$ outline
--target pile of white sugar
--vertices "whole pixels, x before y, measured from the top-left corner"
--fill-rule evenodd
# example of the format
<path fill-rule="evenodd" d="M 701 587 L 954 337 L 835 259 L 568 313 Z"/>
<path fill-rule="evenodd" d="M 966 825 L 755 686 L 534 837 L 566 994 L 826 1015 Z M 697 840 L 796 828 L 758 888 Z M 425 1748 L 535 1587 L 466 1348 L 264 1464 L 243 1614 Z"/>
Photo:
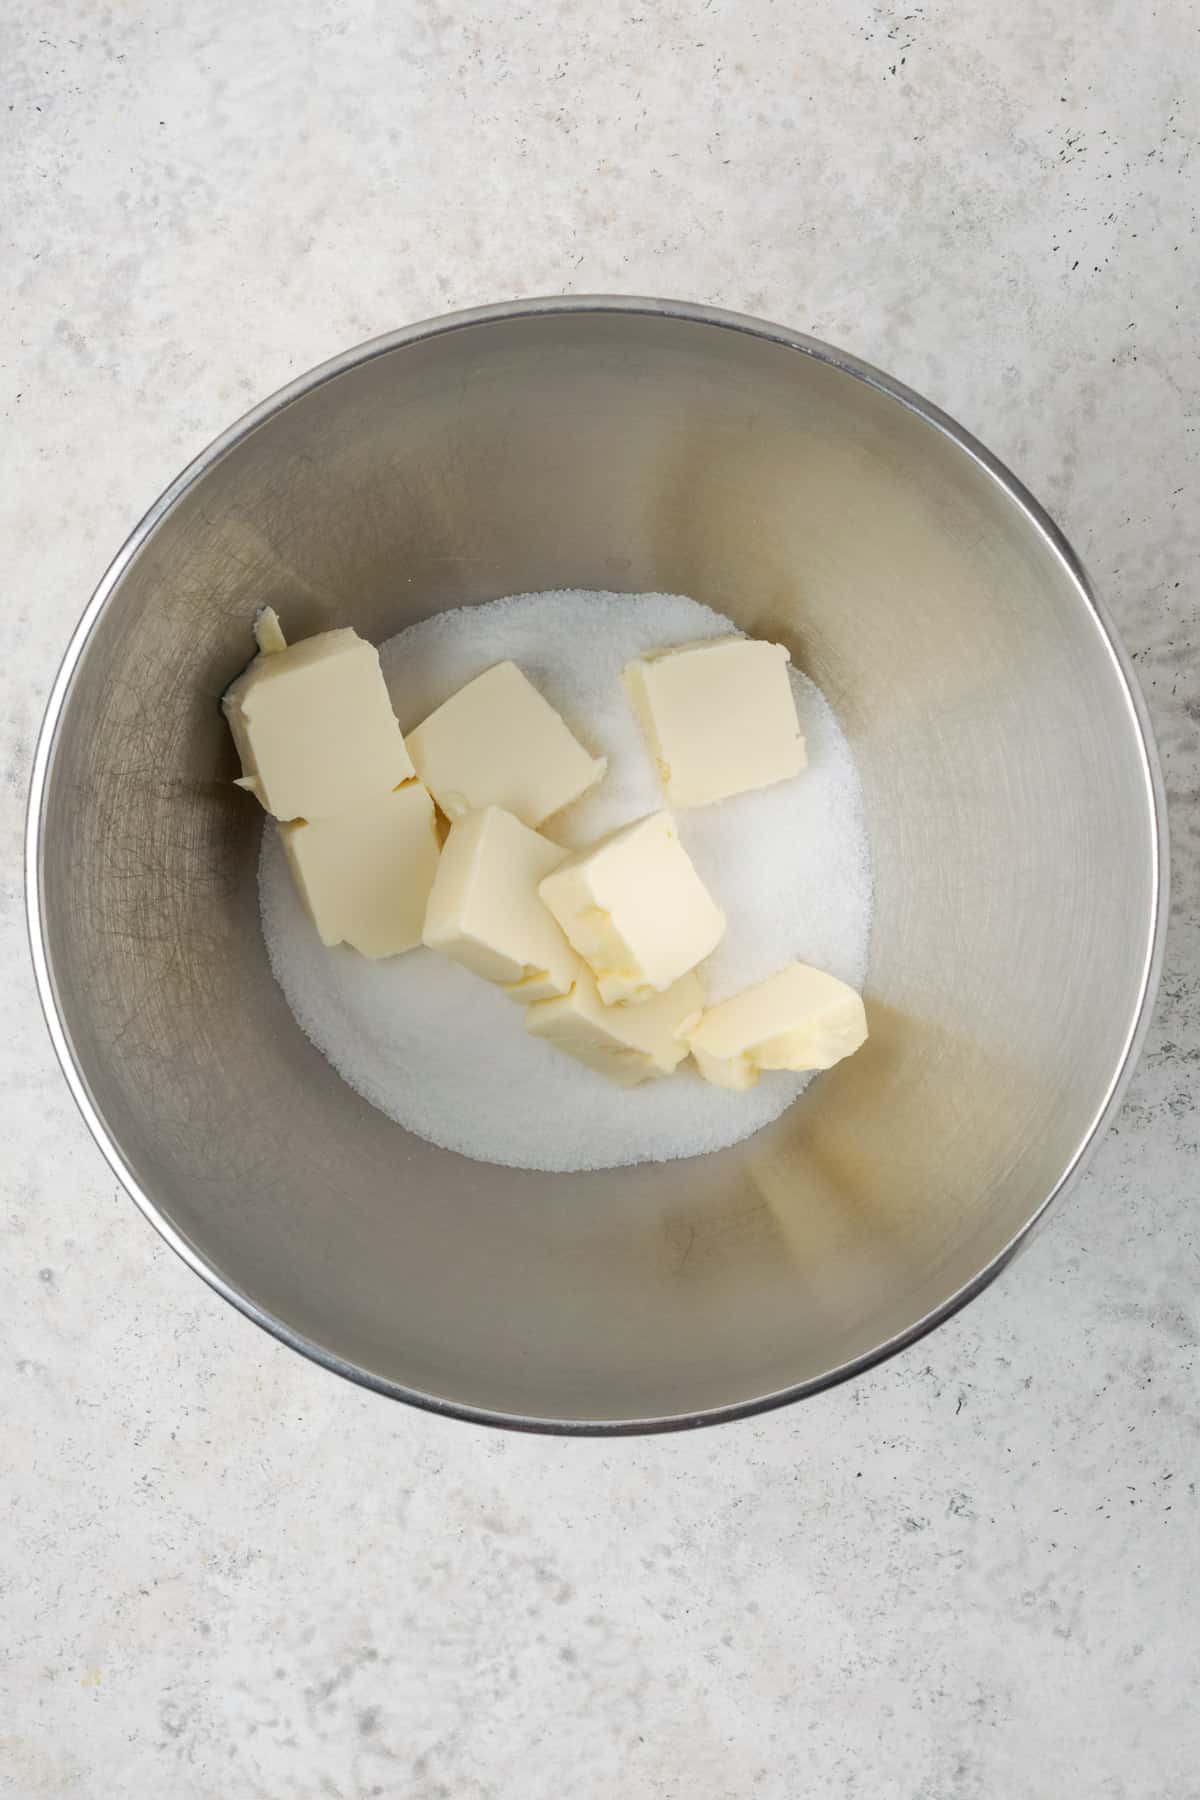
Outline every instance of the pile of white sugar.
<path fill-rule="evenodd" d="M 323 947 L 294 890 L 275 827 L 267 822 L 260 866 L 261 918 L 271 966 L 301 1027 L 349 1085 L 401 1125 L 439 1146 L 482 1161 L 554 1172 L 701 1155 L 742 1140 L 782 1113 L 811 1077 L 769 1072 L 747 1093 L 715 1089 L 685 1065 L 673 1076 L 624 1090 L 524 1030 L 523 1010 L 498 989 L 425 948 L 374 963 L 347 947 Z M 604 782 L 545 826 L 545 835 L 572 848 L 665 805 L 657 775 L 620 680 L 622 667 L 639 653 L 733 632 L 730 620 L 683 596 L 561 592 L 516 597 L 435 615 L 381 645 L 382 666 L 402 730 L 410 730 L 461 686 L 501 660 L 516 661 L 589 749 L 610 759 Z M 860 787 L 848 745 L 819 689 L 797 672 L 792 677 L 810 766 L 796 779 L 677 816 L 680 836 L 728 921 L 725 939 L 701 971 L 709 1001 L 720 1000 L 799 958 L 861 988 L 867 964 L 873 886 Z"/>

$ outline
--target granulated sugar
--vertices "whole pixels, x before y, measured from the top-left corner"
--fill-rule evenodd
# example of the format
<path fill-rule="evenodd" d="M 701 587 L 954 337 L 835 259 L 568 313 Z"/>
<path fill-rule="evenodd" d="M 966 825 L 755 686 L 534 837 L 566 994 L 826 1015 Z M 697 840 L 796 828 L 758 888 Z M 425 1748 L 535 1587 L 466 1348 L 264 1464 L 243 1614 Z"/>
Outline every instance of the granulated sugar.
<path fill-rule="evenodd" d="M 423 1139 L 478 1160 L 552 1172 L 694 1156 L 739 1142 L 782 1113 L 811 1077 L 771 1073 L 745 1094 L 715 1089 L 686 1066 L 673 1077 L 622 1090 L 524 1031 L 522 1009 L 493 986 L 424 948 L 380 962 L 369 962 L 347 947 L 323 948 L 294 891 L 275 827 L 267 823 L 260 867 L 262 921 L 271 966 L 300 1025 L 345 1080 L 374 1105 Z M 658 778 L 620 681 L 622 666 L 638 653 L 735 631 L 730 620 L 683 596 L 562 592 L 521 596 L 435 615 L 381 645 L 381 660 L 401 727 L 409 731 L 454 691 L 498 661 L 513 659 L 557 708 L 589 750 L 609 756 L 609 772 L 599 787 L 545 826 L 545 835 L 572 848 L 664 805 Z M 819 689 L 797 672 L 792 675 L 810 767 L 794 780 L 677 816 L 680 836 L 729 921 L 725 939 L 701 972 L 710 1002 L 726 997 L 798 958 L 861 987 L 867 963 L 872 891 L 861 791 L 849 747 Z"/>

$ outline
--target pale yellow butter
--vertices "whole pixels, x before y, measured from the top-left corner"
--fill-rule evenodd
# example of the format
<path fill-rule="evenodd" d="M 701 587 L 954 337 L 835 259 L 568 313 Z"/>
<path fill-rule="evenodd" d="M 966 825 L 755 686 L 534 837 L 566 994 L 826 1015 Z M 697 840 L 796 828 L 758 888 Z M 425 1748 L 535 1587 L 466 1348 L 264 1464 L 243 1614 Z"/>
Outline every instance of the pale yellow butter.
<path fill-rule="evenodd" d="M 569 993 L 581 963 L 538 894 L 539 881 L 565 859 L 566 852 L 498 806 L 490 806 L 457 819 L 449 830 L 428 902 L 422 941 L 525 1003 Z"/>
<path fill-rule="evenodd" d="M 854 989 L 827 973 L 797 961 L 736 996 L 709 1008 L 684 1036 L 702 1076 L 715 1085 L 742 1090 L 756 1085 L 761 1070 L 824 1070 L 857 1050 L 867 1038 L 867 1023 L 862 999 Z"/>
<path fill-rule="evenodd" d="M 254 793 L 266 810 L 282 820 L 330 818 L 381 797 L 415 773 L 393 711 L 375 647 L 347 627 L 319 634 L 282 649 L 274 613 L 260 625 L 264 647 L 226 692 L 222 703 L 243 767 L 239 784 Z"/>
<path fill-rule="evenodd" d="M 257 648 L 264 655 L 279 654 L 287 648 L 287 644 L 278 615 L 274 608 L 265 604 L 257 610 L 254 620 L 253 633 Z"/>
<path fill-rule="evenodd" d="M 690 644 L 648 655 L 625 666 L 623 680 L 660 773 L 667 799 L 679 808 L 698 807 L 795 776 L 806 767 L 806 754 L 788 672 L 789 654 L 785 646 L 742 637 L 724 637 Z"/>
<path fill-rule="evenodd" d="M 581 966 L 578 979 L 568 996 L 528 1006 L 524 1019 L 529 1032 L 548 1041 L 620 1085 L 629 1086 L 670 1074 L 688 1053 L 681 1036 L 703 1005 L 703 989 L 696 973 L 688 973 L 665 992 L 638 1006 L 605 1006 L 590 973 Z"/>
<path fill-rule="evenodd" d="M 603 1003 L 641 1002 L 667 989 L 711 953 L 725 932 L 725 917 L 708 892 L 679 839 L 674 820 L 668 812 L 658 812 L 619 829 L 588 848 L 572 855 L 540 883 L 539 893 L 571 943 L 593 972 Z"/>
<path fill-rule="evenodd" d="M 412 781 L 335 818 L 281 824 L 280 831 L 296 886 L 324 944 L 347 943 L 367 957 L 375 960 L 411 949 L 421 942 L 424 917 L 440 854 L 432 800 L 420 782 Z"/>
<path fill-rule="evenodd" d="M 449 820 L 493 804 L 502 807 L 533 829 L 597 783 L 607 770 L 606 758 L 590 756 L 561 717 L 511 660 L 494 666 L 457 692 L 409 734 L 406 741 L 418 774 Z"/>

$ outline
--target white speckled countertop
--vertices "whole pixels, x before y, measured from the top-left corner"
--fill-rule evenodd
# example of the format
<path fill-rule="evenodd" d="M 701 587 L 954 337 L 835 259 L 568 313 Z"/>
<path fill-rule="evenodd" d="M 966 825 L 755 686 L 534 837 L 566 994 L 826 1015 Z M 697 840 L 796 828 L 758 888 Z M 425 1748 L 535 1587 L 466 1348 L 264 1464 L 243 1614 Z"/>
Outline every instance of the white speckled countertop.
<path fill-rule="evenodd" d="M 0 1323 L 0 1795 L 111 1800 L 565 1800 L 1194 1800 L 1200 1792 L 1200 1459 L 1198 1150 L 1200 369 L 1196 333 L 1200 16 L 1188 0 L 786 5 L 785 0 L 615 0 L 611 6 L 200 0 L 47 0 L 0 19 L 2 718 L 0 909 L 3 1306 Z M 505 1437 L 419 1415 L 338 1382 L 257 1331 L 183 1268 L 116 1189 L 69 1099 L 37 1011 L 24 942 L 19 839 L 30 754 L 45 694 L 68 633 L 109 556 L 166 480 L 244 407 L 335 350 L 396 324 L 461 305 L 559 289 L 692 296 L 798 325 L 882 364 L 962 418 L 1050 504 L 1089 563 L 1132 649 L 1156 722 L 1173 813 L 1175 904 L 1157 1020 L 1125 1107 L 1086 1179 L 1010 1275 L 932 1339 L 859 1382 L 775 1417 L 680 1438 L 584 1443 Z"/>

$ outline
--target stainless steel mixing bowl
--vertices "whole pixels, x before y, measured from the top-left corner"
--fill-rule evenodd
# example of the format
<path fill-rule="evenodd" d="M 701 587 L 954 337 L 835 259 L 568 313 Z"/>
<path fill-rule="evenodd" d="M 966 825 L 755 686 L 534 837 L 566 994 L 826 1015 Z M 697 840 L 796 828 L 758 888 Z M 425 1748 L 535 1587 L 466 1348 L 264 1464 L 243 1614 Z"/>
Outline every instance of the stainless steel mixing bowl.
<path fill-rule="evenodd" d="M 250 1316 L 328 1367 L 388 1393 L 461 1416 L 529 1427 L 602 1431 L 696 1424 L 809 1394 L 907 1344 L 987 1284 L 1078 1169 L 1118 1100 L 1154 990 L 1166 874 L 1162 795 L 1142 700 L 1075 558 L 1044 512 L 984 450 L 936 409 L 856 360 L 785 330 L 691 306 L 629 300 L 556 300 L 482 310 L 407 329 L 336 358 L 261 406 L 190 466 L 146 515 L 92 598 L 54 688 L 36 760 L 29 825 L 29 903 L 34 957 L 51 1031 L 79 1105 L 117 1176 L 184 1260 Z M 301 1034 L 270 974 L 259 930 L 255 877 L 260 817 L 241 793 L 217 697 L 245 659 L 253 608 L 275 602 L 294 636 L 349 622 L 376 640 L 448 604 L 558 586 L 682 591 L 727 612 L 750 632 L 787 642 L 836 707 L 862 771 L 878 880 L 866 1050 L 820 1079 L 778 1123 L 735 1150 L 688 1162 L 572 1176 L 526 1174 L 467 1161 L 411 1137 L 348 1090 Z"/>

